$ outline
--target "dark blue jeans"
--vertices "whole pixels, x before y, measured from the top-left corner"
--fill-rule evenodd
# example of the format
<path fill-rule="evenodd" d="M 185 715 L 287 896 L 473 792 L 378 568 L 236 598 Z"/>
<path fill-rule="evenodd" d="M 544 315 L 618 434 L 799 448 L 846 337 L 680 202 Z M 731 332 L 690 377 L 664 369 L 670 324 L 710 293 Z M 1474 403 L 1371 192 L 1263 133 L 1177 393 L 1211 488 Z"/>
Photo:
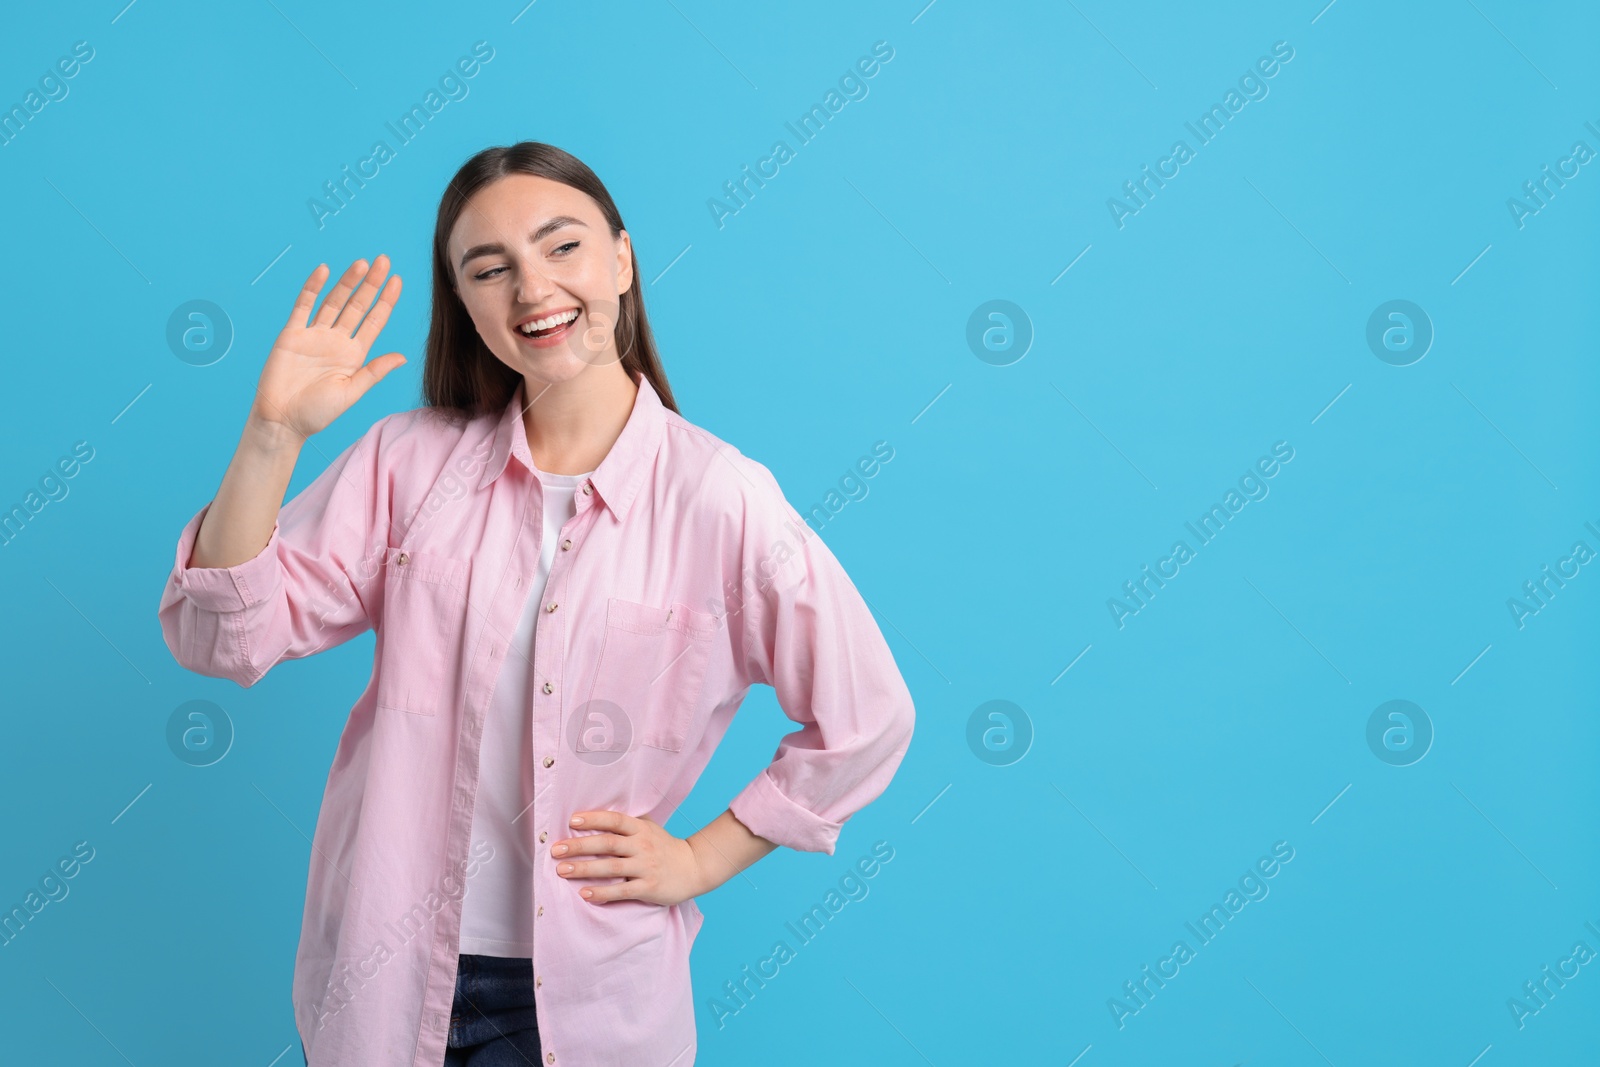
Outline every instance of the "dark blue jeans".
<path fill-rule="evenodd" d="M 460 954 L 444 1067 L 523 1067 L 540 1062 L 541 1048 L 536 1022 L 532 962 L 530 958 L 508 958 L 471 954 Z"/>

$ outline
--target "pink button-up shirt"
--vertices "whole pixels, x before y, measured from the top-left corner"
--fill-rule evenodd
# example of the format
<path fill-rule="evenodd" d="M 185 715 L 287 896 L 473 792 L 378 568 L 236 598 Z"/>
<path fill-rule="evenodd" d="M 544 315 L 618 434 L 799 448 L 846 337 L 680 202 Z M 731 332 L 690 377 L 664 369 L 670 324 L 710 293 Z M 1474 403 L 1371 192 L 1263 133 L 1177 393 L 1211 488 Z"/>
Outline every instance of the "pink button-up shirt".
<path fill-rule="evenodd" d="M 456 976 L 462 893 L 493 850 L 469 841 L 486 712 L 506 655 L 532 656 L 531 807 L 518 822 L 532 839 L 535 1005 L 546 1067 L 688 1067 L 697 1047 L 688 954 L 704 918 L 692 899 L 670 907 L 633 899 L 591 904 L 578 890 L 621 879 L 568 879 L 555 874 L 554 840 L 602 831 L 570 828 L 574 811 L 611 809 L 665 823 L 695 784 L 752 683 L 769 684 L 797 730 L 783 736 L 772 761 L 728 805 L 750 831 L 782 846 L 832 854 L 843 823 L 884 791 L 910 744 L 915 714 L 909 692 L 873 616 L 835 557 L 788 503 L 767 468 L 669 410 L 644 378 L 622 434 L 576 495 L 577 514 L 562 527 L 531 649 L 509 647 L 540 556 L 542 492 L 524 436 L 522 386 L 502 414 L 453 423 L 428 407 L 384 416 L 282 509 L 268 543 L 254 559 L 226 569 L 187 566 L 205 507 L 183 528 L 158 613 L 166 644 L 183 667 L 250 687 L 281 660 L 311 655 L 376 628 L 374 673 L 351 712 L 332 763 L 314 839 L 292 994 L 297 1027 L 313 1066 L 443 1063 Z"/>

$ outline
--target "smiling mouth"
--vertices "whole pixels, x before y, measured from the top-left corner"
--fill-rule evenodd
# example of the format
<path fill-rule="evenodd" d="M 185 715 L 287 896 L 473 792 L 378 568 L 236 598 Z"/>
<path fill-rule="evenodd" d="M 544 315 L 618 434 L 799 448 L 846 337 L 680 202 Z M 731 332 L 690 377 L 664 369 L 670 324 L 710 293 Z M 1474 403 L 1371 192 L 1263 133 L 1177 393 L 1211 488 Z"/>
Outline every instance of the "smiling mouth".
<path fill-rule="evenodd" d="M 530 339 L 539 339 L 553 337 L 568 328 L 577 318 L 579 314 L 577 309 L 570 310 L 534 320 L 516 328 L 518 333 Z"/>

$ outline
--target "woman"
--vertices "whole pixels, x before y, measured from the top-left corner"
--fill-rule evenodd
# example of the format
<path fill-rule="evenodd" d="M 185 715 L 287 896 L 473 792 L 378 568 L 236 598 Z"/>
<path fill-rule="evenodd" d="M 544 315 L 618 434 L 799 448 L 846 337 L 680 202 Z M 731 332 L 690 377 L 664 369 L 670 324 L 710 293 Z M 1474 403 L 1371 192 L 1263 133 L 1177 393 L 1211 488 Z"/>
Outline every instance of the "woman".
<path fill-rule="evenodd" d="M 313 314 L 327 271 L 313 270 L 266 361 L 240 443 L 217 494 L 183 529 L 159 614 L 167 645 L 185 668 L 251 686 L 279 661 L 311 655 L 375 628 L 375 668 L 340 737 L 316 827 L 294 983 L 294 1016 L 310 1064 L 691 1065 L 696 1045 L 688 955 L 703 918 L 694 901 L 779 845 L 832 854 L 842 823 L 883 791 L 908 748 L 915 718 L 911 697 L 877 625 L 837 560 L 790 506 L 767 468 L 680 416 L 649 333 L 631 240 L 608 192 L 586 165 L 551 145 L 529 142 L 479 152 L 449 182 L 434 235 L 432 319 L 423 371 L 424 408 L 385 415 L 289 503 L 279 506 L 302 447 L 405 359 L 397 351 L 366 360 L 401 291 L 385 257 L 353 263 Z M 718 818 L 685 839 L 662 828 L 694 785 L 751 684 L 769 684 L 797 729 Z"/>

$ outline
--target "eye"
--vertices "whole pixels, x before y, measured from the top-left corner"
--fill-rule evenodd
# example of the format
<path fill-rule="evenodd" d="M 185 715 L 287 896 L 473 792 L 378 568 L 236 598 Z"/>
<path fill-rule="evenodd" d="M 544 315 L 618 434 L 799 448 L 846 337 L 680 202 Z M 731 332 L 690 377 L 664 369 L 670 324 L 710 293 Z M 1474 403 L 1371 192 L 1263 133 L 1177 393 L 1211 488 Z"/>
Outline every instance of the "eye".
<path fill-rule="evenodd" d="M 497 267 L 475 275 L 474 278 L 477 280 L 485 280 L 499 272 L 503 271 L 507 268 L 501 267 Z"/>
<path fill-rule="evenodd" d="M 571 241 L 558 246 L 553 252 L 562 253 L 578 246 L 580 242 L 578 241 Z"/>

